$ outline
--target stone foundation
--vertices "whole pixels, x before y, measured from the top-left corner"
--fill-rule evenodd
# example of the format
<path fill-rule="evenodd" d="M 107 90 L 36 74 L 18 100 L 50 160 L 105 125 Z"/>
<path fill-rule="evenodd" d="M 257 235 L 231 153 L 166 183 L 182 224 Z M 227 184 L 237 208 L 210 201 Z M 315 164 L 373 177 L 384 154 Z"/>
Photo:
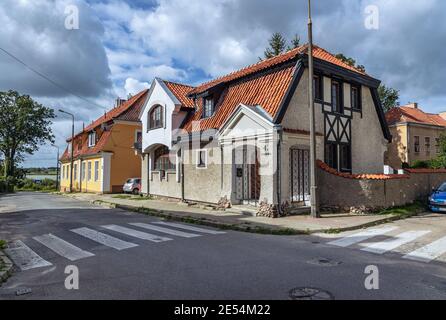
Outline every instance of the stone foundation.
<path fill-rule="evenodd" d="M 227 197 L 228 196 L 224 196 L 218 201 L 217 206 L 218 208 L 223 209 L 228 209 L 232 207 L 232 203 L 231 202 Z"/>
<path fill-rule="evenodd" d="M 277 218 L 280 216 L 278 210 L 277 211 L 277 206 L 272 204 L 269 204 L 265 201 L 261 201 L 263 202 L 260 202 L 258 211 L 256 215 L 256 216 L 260 217 Z"/>

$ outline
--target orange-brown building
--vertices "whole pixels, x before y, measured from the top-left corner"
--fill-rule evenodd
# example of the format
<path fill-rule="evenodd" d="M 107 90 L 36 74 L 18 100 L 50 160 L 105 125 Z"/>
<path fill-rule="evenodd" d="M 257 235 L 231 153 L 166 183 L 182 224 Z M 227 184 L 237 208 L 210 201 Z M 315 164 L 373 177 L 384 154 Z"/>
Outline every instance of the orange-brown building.
<path fill-rule="evenodd" d="M 135 151 L 135 143 L 141 142 L 141 124 L 138 118 L 140 112 L 147 98 L 148 90 L 144 90 L 127 101 L 118 99 L 115 107 L 96 120 L 75 136 L 73 142 L 68 138 L 68 146 L 61 158 L 61 192 L 70 191 L 71 171 L 71 143 L 73 143 L 74 160 L 73 165 L 73 191 L 100 193 L 122 192 L 122 187 L 125 181 L 129 178 L 139 177 L 141 172 L 141 158 Z"/>
<path fill-rule="evenodd" d="M 423 161 L 430 160 L 437 157 L 440 151 L 439 144 L 439 139 L 441 134 L 446 133 L 446 113 L 434 114 L 425 112 L 420 108 L 416 102 L 405 106 L 393 108 L 385 114 L 392 137 L 392 142 L 389 147 L 385 157 L 385 163 L 396 169 L 402 168 L 403 164 L 413 165 L 417 161 Z"/>

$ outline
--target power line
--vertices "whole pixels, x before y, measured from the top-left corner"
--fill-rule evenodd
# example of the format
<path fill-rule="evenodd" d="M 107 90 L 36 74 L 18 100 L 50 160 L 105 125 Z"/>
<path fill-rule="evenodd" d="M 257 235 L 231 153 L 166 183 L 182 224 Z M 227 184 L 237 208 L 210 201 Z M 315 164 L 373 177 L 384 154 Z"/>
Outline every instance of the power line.
<path fill-rule="evenodd" d="M 49 82 L 55 86 L 82 100 L 88 103 L 96 106 L 105 110 L 107 109 L 75 93 L 63 86 L 57 83 L 45 75 L 38 71 L 33 68 L 17 57 L 13 54 L 6 50 L 0 47 L 1 52 L 2 51 L 10 57 L 27 68 L 31 71 Z"/>

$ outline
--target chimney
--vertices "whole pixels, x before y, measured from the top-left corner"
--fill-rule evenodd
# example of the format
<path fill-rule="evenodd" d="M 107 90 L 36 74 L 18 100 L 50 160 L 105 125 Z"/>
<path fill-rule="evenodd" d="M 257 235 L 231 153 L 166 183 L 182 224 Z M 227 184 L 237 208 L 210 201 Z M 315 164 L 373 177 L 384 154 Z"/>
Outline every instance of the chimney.
<path fill-rule="evenodd" d="M 406 105 L 406 107 L 413 108 L 414 109 L 418 109 L 418 103 L 408 103 L 410 104 Z"/>
<path fill-rule="evenodd" d="M 119 98 L 121 97 L 117 97 L 116 100 L 115 106 L 116 108 L 120 106 L 125 102 L 127 101 L 124 99 Z"/>

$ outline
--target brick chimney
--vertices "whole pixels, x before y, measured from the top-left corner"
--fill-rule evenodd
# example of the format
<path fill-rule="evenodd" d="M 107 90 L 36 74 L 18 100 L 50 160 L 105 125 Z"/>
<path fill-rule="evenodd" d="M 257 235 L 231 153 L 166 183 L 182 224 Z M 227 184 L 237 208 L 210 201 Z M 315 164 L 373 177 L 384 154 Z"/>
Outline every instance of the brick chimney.
<path fill-rule="evenodd" d="M 124 102 L 128 101 L 126 99 L 122 99 L 119 97 L 117 97 L 115 103 L 115 108 L 121 106 Z"/>
<path fill-rule="evenodd" d="M 407 107 L 415 109 L 418 109 L 418 103 L 410 103 L 405 106 Z"/>

